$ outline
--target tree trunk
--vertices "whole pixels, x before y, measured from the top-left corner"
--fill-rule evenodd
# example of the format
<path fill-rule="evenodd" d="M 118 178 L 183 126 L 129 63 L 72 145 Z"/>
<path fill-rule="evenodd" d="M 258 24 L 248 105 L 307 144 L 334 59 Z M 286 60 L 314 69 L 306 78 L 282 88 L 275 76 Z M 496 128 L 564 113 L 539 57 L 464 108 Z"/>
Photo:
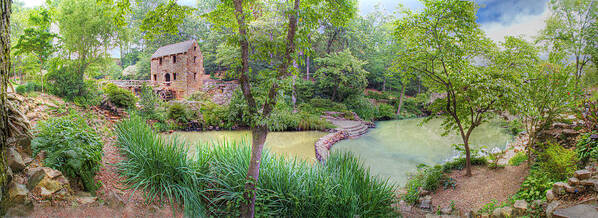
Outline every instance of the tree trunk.
<path fill-rule="evenodd" d="M 43 65 L 44 63 L 42 58 L 40 58 L 40 71 L 41 85 L 42 93 L 44 93 L 44 80 L 43 69 Z"/>
<path fill-rule="evenodd" d="M 384 92 L 386 88 L 386 82 L 387 78 L 385 76 L 384 78 L 382 87 L 382 91 Z"/>
<path fill-rule="evenodd" d="M 466 176 L 471 177 L 472 175 L 471 169 L 471 165 L 470 150 L 468 142 L 468 138 L 464 139 L 464 145 L 466 153 Z"/>
<path fill-rule="evenodd" d="M 245 200 L 241 208 L 242 217 L 254 217 L 254 211 L 256 195 L 256 187 L 258 180 L 263 148 L 267 135 L 268 131 L 267 127 L 263 126 L 259 126 L 252 129 L 252 144 L 251 155 L 248 172 L 246 180 L 245 189 L 243 196 Z"/>
<path fill-rule="evenodd" d="M 406 85 L 402 84 L 401 92 L 400 94 L 398 108 L 396 114 L 399 115 L 400 115 L 403 102 L 404 94 L 405 90 L 405 86 Z"/>
<path fill-rule="evenodd" d="M 5 196 L 6 186 L 8 182 L 8 167 L 6 163 L 4 151 L 7 146 L 7 139 L 9 135 L 8 116 L 8 111 L 6 107 L 7 103 L 8 74 L 9 74 L 11 66 L 10 57 L 10 17 L 12 0 L 0 0 L 0 56 L 0 217 L 5 212 L 4 205 L 7 196 Z"/>
<path fill-rule="evenodd" d="M 296 76 L 294 73 L 292 76 L 292 100 L 293 112 L 296 112 L 296 85 L 295 87 L 296 80 Z M 297 71 L 298 72 L 299 72 L 299 68 L 296 60 L 294 58 L 293 63 L 293 65 Z"/>
<path fill-rule="evenodd" d="M 310 80 L 310 57 L 309 52 L 306 56 L 306 74 L 307 80 Z"/>

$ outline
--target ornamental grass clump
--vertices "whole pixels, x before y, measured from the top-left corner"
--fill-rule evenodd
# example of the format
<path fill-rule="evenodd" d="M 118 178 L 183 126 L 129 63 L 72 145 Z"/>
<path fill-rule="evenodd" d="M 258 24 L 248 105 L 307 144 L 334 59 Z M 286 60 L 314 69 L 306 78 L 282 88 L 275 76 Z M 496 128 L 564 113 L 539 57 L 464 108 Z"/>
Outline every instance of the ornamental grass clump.
<path fill-rule="evenodd" d="M 126 179 L 128 189 L 143 190 L 147 200 L 164 199 L 184 206 L 187 216 L 217 216 L 238 217 L 242 202 L 251 149 L 248 141 L 227 142 L 197 146 L 194 153 L 190 154 L 186 143 L 173 139 L 166 139 L 158 135 L 139 117 L 132 115 L 130 119 L 122 121 L 115 129 L 121 151 L 129 158 L 118 165 L 120 172 Z M 260 171 L 260 178 L 257 185 L 256 215 L 269 217 L 274 216 L 299 217 L 351 217 L 355 216 L 374 217 L 396 215 L 391 205 L 395 202 L 395 187 L 374 176 L 351 153 L 333 153 L 325 164 L 314 164 L 299 160 L 286 158 L 264 151 Z"/>
<path fill-rule="evenodd" d="M 40 122 L 35 129 L 34 138 L 31 145 L 34 155 L 42 151 L 46 151 L 46 157 L 43 165 L 59 170 L 71 179 L 80 179 L 83 185 L 85 190 L 94 192 L 99 186 L 94 179 L 95 175 L 99 171 L 101 164 L 103 146 L 100 137 L 94 128 L 88 125 L 85 118 L 77 113 L 72 112 L 68 115 L 60 117 L 53 117 L 45 121 Z"/>

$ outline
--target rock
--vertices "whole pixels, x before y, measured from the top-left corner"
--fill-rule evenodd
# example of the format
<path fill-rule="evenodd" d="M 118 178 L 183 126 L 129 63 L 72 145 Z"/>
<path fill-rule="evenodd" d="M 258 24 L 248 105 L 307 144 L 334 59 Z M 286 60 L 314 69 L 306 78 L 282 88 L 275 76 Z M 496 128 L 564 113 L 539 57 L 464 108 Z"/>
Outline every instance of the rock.
<path fill-rule="evenodd" d="M 574 176 L 576 178 L 580 180 L 589 179 L 591 176 L 591 172 L 589 170 L 585 170 L 585 169 L 583 170 L 579 170 L 575 171 Z"/>
<path fill-rule="evenodd" d="M 588 187 L 593 190 L 596 191 L 598 191 L 598 179 L 595 179 L 591 178 L 593 179 L 584 180 L 580 181 L 580 184 L 584 186 Z"/>
<path fill-rule="evenodd" d="M 526 214 L 528 209 L 528 203 L 524 200 L 517 200 L 514 204 L 513 206 L 514 210 L 514 215 L 517 216 L 521 216 Z"/>
<path fill-rule="evenodd" d="M 441 213 L 445 215 L 448 215 L 452 213 L 452 208 L 450 207 L 446 207 L 441 209 Z"/>
<path fill-rule="evenodd" d="M 97 199 L 97 197 L 77 197 L 76 200 L 80 205 L 89 204 L 95 202 Z"/>
<path fill-rule="evenodd" d="M 573 186 L 571 186 L 567 184 L 565 184 L 565 191 L 568 193 L 576 193 L 579 191 Z"/>
<path fill-rule="evenodd" d="M 13 148 L 9 148 L 8 150 L 7 157 L 7 162 L 11 169 L 15 171 L 13 172 L 19 172 L 23 170 L 26 166 L 20 154 Z"/>
<path fill-rule="evenodd" d="M 556 199 L 555 194 L 554 196 L 553 190 L 547 190 L 546 194 L 546 198 L 548 202 L 550 202 Z"/>
<path fill-rule="evenodd" d="M 9 200 L 14 203 L 21 204 L 25 203 L 27 200 L 27 196 L 29 192 L 25 185 L 17 183 L 13 181 L 9 184 L 8 193 Z"/>
<path fill-rule="evenodd" d="M 546 217 L 550 218 L 553 217 L 552 214 L 557 207 L 560 206 L 561 201 L 554 201 L 549 204 L 548 205 L 545 212 L 546 212 Z"/>
<path fill-rule="evenodd" d="M 41 167 L 36 170 L 29 179 L 29 182 L 27 186 L 30 190 L 34 190 L 35 193 L 40 193 L 44 190 L 36 190 L 42 187 L 53 194 L 63 188 L 67 188 L 69 185 L 68 180 L 63 176 L 61 172 L 47 167 Z"/>
<path fill-rule="evenodd" d="M 32 137 L 29 135 L 25 135 L 19 135 L 11 137 L 7 139 L 7 143 L 10 145 L 12 145 L 19 148 L 28 155 L 31 155 L 31 143 Z"/>
<path fill-rule="evenodd" d="M 512 217 L 513 215 L 513 209 L 510 207 L 503 207 L 501 210 L 501 217 Z"/>
<path fill-rule="evenodd" d="M 557 182 L 553 184 L 553 188 L 552 190 L 555 195 L 555 196 L 559 196 L 563 194 L 565 194 L 566 190 L 566 186 L 569 186 L 566 183 L 562 182 Z"/>
<path fill-rule="evenodd" d="M 419 187 L 418 189 L 420 197 L 421 196 L 426 196 L 430 194 L 430 192 L 424 189 L 422 188 L 424 187 Z"/>
<path fill-rule="evenodd" d="M 421 209 L 426 210 L 431 210 L 432 208 L 432 204 L 431 200 L 427 199 L 425 199 L 421 202 L 420 207 Z"/>
<path fill-rule="evenodd" d="M 502 213 L 502 208 L 497 208 L 492 212 L 492 216 L 490 217 L 495 218 L 500 218 Z"/>
<path fill-rule="evenodd" d="M 575 186 L 579 184 L 580 180 L 574 177 L 572 177 L 568 179 L 568 184 L 572 186 Z"/>
<path fill-rule="evenodd" d="M 36 187 L 34 192 L 38 195 L 43 199 L 51 199 L 52 197 L 53 192 L 52 192 L 44 187 L 42 186 L 38 187 Z"/>
<path fill-rule="evenodd" d="M 558 209 L 556 210 L 552 213 L 553 217 L 563 218 L 576 217 L 598 217 L 598 214 L 597 207 L 592 205 L 586 204 L 581 204 L 570 207 Z"/>

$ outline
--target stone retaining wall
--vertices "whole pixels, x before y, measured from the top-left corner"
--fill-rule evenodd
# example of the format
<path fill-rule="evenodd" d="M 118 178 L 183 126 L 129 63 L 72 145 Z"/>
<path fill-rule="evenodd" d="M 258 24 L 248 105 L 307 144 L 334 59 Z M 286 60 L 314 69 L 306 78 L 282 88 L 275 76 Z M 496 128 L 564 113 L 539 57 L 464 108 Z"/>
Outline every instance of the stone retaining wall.
<path fill-rule="evenodd" d="M 328 158 L 330 151 L 330 150 L 335 143 L 348 137 L 348 133 L 345 131 L 337 131 L 332 133 L 331 133 L 319 139 L 315 144 L 315 153 L 316 157 L 319 162 L 323 162 Z"/>

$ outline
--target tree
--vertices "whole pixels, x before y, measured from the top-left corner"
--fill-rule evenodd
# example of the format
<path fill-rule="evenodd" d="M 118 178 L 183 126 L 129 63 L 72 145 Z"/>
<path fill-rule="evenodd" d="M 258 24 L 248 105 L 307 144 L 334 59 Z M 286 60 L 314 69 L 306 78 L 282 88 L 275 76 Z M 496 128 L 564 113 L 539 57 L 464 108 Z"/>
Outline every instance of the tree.
<path fill-rule="evenodd" d="M 8 197 L 5 196 L 6 190 L 6 186 L 8 183 L 8 168 L 4 152 L 7 147 L 7 140 L 9 136 L 8 114 L 7 103 L 7 97 L 8 79 L 11 67 L 10 50 L 10 20 L 12 0 L 0 0 L 0 205 L 4 208 L 4 200 Z M 4 210 L 5 209 L 0 209 L 0 214 L 3 214 Z"/>
<path fill-rule="evenodd" d="M 114 23 L 113 12 L 109 6 L 103 3 L 99 3 L 94 0 L 64 0 L 59 2 L 56 18 L 60 32 L 62 45 L 65 50 L 65 56 L 76 58 L 76 71 L 82 76 L 90 65 L 99 62 L 106 54 L 109 46 L 116 36 L 116 31 Z"/>
<path fill-rule="evenodd" d="M 50 26 L 51 20 L 48 11 L 45 9 L 41 8 L 30 14 L 29 19 L 30 25 L 33 27 L 26 28 L 23 35 L 21 35 L 14 49 L 16 50 L 16 55 L 27 53 L 31 53 L 35 55 L 39 62 L 39 69 L 41 77 L 42 92 L 44 92 L 43 67 L 46 61 L 55 50 L 53 43 L 54 38 L 58 36 L 50 32 Z"/>
<path fill-rule="evenodd" d="M 575 66 L 563 64 L 566 57 L 566 53 L 554 51 L 549 54 L 548 60 L 540 60 L 537 48 L 522 39 L 513 37 L 507 37 L 503 46 L 505 50 L 503 58 L 506 73 L 513 74 L 518 74 L 519 78 L 515 97 L 516 101 L 512 101 L 513 112 L 521 117 L 529 138 L 527 145 L 528 157 L 531 157 L 531 151 L 538 139 L 538 133 L 543 130 L 549 127 L 557 116 L 574 106 L 573 97 L 577 96 L 578 92 L 574 75 Z"/>
<path fill-rule="evenodd" d="M 576 84 L 578 84 L 584 73 L 584 68 L 591 59 L 591 54 L 596 48 L 594 47 L 598 38 L 595 37 L 596 20 L 598 13 L 598 2 L 595 0 L 551 0 L 550 4 L 553 14 L 546 22 L 546 27 L 541 32 L 539 40 L 546 42 L 556 50 L 562 50 L 567 52 L 575 58 L 575 74 Z"/>
<path fill-rule="evenodd" d="M 503 97 L 509 89 L 510 85 L 504 77 L 508 76 L 493 68 L 491 55 L 494 51 L 495 47 L 490 40 L 485 37 L 477 24 L 475 15 L 476 7 L 474 3 L 469 1 L 447 0 L 438 1 L 428 0 L 422 0 L 424 7 L 420 12 L 415 13 L 408 10 L 403 11 L 405 16 L 397 21 L 395 36 L 399 39 L 403 38 L 406 44 L 400 51 L 400 56 L 397 61 L 402 70 L 421 74 L 428 84 L 431 91 L 444 94 L 443 98 L 435 100 L 429 108 L 433 113 L 427 120 L 437 117 L 443 118 L 443 126 L 447 133 L 454 130 L 461 136 L 466 154 L 466 175 L 471 176 L 471 168 L 469 139 L 474 129 L 490 119 L 490 112 L 501 109 Z"/>
<path fill-rule="evenodd" d="M 357 95 L 363 93 L 368 83 L 367 78 L 368 72 L 363 69 L 363 66 L 366 62 L 360 60 L 352 56 L 351 52 L 347 50 L 341 52 L 330 54 L 325 57 L 316 59 L 316 62 L 319 63 L 320 67 L 316 72 L 314 76 L 317 82 L 318 87 L 323 90 L 331 96 L 332 100 L 341 102 L 346 98 L 353 95 Z"/>

